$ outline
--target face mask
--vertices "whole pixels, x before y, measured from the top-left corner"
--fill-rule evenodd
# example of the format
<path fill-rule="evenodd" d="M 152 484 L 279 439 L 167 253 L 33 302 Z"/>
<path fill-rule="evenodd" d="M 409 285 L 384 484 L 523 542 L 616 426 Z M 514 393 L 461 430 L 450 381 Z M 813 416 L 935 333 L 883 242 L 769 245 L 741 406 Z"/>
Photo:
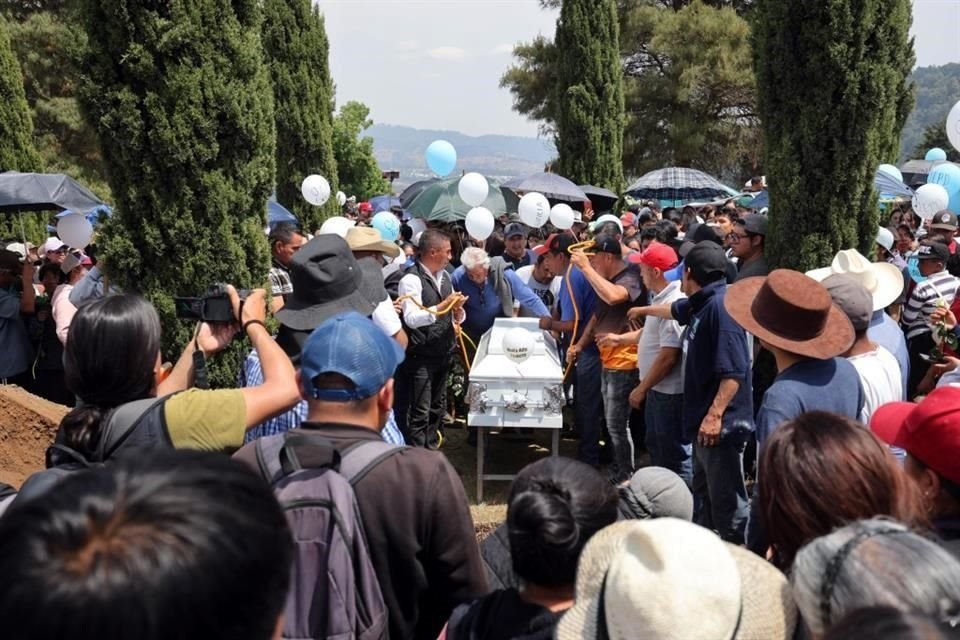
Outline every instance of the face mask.
<path fill-rule="evenodd" d="M 914 256 L 907 259 L 907 271 L 913 281 L 918 284 L 927 279 L 926 276 L 922 275 L 919 269 L 919 259 Z"/>

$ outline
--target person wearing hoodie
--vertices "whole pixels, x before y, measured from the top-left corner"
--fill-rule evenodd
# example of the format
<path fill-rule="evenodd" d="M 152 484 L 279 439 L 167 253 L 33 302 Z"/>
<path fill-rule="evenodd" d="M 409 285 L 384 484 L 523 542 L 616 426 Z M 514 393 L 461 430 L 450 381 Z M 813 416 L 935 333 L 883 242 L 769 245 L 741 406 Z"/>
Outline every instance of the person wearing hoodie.
<path fill-rule="evenodd" d="M 447 640 L 549 640 L 559 619 L 573 604 L 577 564 L 582 550 L 592 535 L 616 521 L 618 514 L 618 497 L 615 488 L 598 472 L 588 465 L 571 459 L 551 457 L 530 464 L 520 472 L 512 485 L 508 503 L 507 524 L 513 569 L 521 581 L 521 587 L 497 590 L 469 604 L 462 605 L 454 610 L 441 637 Z"/>

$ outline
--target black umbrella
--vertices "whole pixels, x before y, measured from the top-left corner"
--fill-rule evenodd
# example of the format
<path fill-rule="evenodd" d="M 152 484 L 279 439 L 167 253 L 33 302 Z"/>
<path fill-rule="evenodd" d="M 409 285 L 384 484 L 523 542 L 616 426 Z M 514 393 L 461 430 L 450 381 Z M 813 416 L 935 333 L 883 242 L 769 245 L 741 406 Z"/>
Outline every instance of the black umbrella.
<path fill-rule="evenodd" d="M 617 194 L 607 189 L 590 185 L 580 185 L 581 190 L 587 195 L 593 206 L 594 210 L 599 211 L 611 211 L 619 199 Z"/>
<path fill-rule="evenodd" d="M 59 174 L 22 173 L 10 171 L 0 174 L 0 213 L 8 213 L 34 211 L 62 210 L 67 209 L 77 213 L 84 213 L 106 204 L 90 191 L 68 176 Z"/>
<path fill-rule="evenodd" d="M 552 201 L 559 201 L 577 203 L 581 203 L 587 200 L 587 196 L 580 187 L 566 178 L 552 173 L 539 173 L 528 176 L 514 179 L 506 182 L 503 186 L 519 193 L 524 193 L 536 192 L 540 193 Z"/>

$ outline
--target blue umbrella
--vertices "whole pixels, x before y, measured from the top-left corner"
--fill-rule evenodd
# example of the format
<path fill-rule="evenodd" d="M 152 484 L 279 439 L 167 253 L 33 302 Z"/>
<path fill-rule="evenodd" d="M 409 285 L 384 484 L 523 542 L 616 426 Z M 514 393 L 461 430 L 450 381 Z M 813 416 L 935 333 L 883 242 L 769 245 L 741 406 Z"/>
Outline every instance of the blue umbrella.
<path fill-rule="evenodd" d="M 381 211 L 390 211 L 392 207 L 402 207 L 400 197 L 390 194 L 388 195 L 380 195 L 370 198 L 368 202 L 372 206 L 374 214 Z"/>
<path fill-rule="evenodd" d="M 550 200 L 556 200 L 581 203 L 590 199 L 580 187 L 571 181 L 557 174 L 549 173 L 540 173 L 507 181 L 503 186 L 519 193 L 539 192 Z"/>
<path fill-rule="evenodd" d="M 875 174 L 874 184 L 879 193 L 885 196 L 903 196 L 912 197 L 914 194 L 914 190 L 890 174 L 878 170 Z"/>
<path fill-rule="evenodd" d="M 90 223 L 95 226 L 100 222 L 101 217 L 105 216 L 108 217 L 112 215 L 112 210 L 108 205 L 102 204 L 87 211 L 85 216 Z M 59 219 L 75 213 L 67 208 L 54 216 Z"/>
<path fill-rule="evenodd" d="M 266 204 L 268 225 L 272 226 L 281 223 L 287 223 L 300 224 L 295 215 L 277 202 L 277 201 L 269 198 Z"/>

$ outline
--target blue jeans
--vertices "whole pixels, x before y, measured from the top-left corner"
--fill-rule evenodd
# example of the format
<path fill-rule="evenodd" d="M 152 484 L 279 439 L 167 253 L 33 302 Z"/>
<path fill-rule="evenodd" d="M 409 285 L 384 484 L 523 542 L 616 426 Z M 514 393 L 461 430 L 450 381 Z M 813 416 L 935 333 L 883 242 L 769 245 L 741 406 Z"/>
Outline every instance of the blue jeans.
<path fill-rule="evenodd" d="M 646 446 L 650 456 L 652 465 L 666 468 L 678 474 L 688 486 L 692 487 L 693 475 L 692 442 L 683 436 L 682 418 L 683 394 L 666 394 L 651 390 L 646 395 L 644 410 L 646 425 Z"/>
<path fill-rule="evenodd" d="M 715 447 L 704 447 L 698 444 L 694 445 L 693 483 L 694 509 L 694 522 L 706 528 L 716 531 L 725 541 L 740 545 L 744 544 L 748 512 L 748 503 L 743 472 L 743 443 L 726 443 L 722 441 Z"/>
<path fill-rule="evenodd" d="M 630 414 L 629 395 L 638 382 L 638 369 L 622 370 L 603 369 L 601 374 L 603 403 L 607 427 L 613 449 L 613 477 L 617 482 L 630 479 L 634 468 L 634 448 L 630 428 Z"/>
<path fill-rule="evenodd" d="M 603 412 L 603 405 L 601 393 L 601 373 L 602 369 L 599 352 L 589 350 L 579 353 L 576 364 L 575 413 L 576 428 L 580 436 L 578 448 L 578 460 L 587 464 L 599 465 L 599 444 L 601 432 Z"/>

